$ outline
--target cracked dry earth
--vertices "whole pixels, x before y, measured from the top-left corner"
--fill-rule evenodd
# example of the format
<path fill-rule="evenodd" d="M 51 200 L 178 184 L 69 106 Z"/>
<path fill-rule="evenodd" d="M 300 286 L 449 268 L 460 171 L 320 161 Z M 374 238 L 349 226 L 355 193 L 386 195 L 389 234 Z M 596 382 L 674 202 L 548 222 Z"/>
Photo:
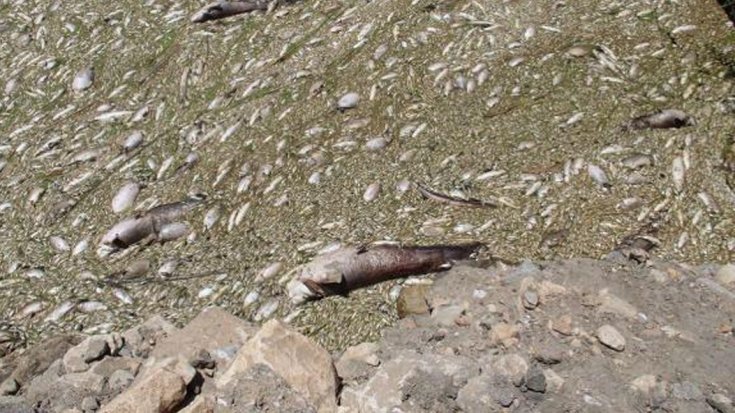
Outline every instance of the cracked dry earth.
<path fill-rule="evenodd" d="M 0 336 L 4 353 L 64 330 L 100 333 L 132 326 L 155 313 L 183 325 L 206 305 L 218 305 L 243 318 L 258 322 L 281 316 L 331 350 L 377 337 L 379 331 L 397 320 L 393 283 L 354 293 L 349 300 L 330 299 L 293 309 L 282 292 L 288 269 L 336 246 L 391 239 L 406 244 L 454 243 L 473 239 L 488 244 L 490 254 L 507 259 L 603 256 L 627 235 L 642 234 L 657 239 L 657 254 L 671 260 L 694 263 L 731 261 L 735 244 L 733 177 L 735 36 L 727 17 L 714 1 L 648 1 L 309 1 L 202 25 L 191 24 L 188 17 L 204 4 L 192 1 L 102 1 L 1 0 L 0 5 L 0 75 L 4 83 L 0 105 Z M 97 253 L 102 237 L 115 223 L 158 205 L 179 201 L 195 193 L 206 197 L 167 233 L 171 242 L 132 246 L 109 255 Z M 674 129 L 622 129 L 632 118 L 666 108 L 683 110 L 694 124 Z M 424 200 L 414 188 L 417 181 L 452 196 L 498 201 L 496 208 L 460 208 Z"/>

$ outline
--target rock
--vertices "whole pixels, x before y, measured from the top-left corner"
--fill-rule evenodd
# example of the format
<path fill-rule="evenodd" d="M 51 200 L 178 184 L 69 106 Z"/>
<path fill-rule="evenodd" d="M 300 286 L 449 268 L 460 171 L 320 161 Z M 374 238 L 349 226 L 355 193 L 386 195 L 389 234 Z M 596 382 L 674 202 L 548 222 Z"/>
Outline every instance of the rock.
<path fill-rule="evenodd" d="M 543 372 L 544 373 L 547 385 L 547 389 L 551 392 L 558 393 L 562 388 L 565 382 L 565 380 L 560 376 L 552 369 L 544 369 Z"/>
<path fill-rule="evenodd" d="M 434 308 L 431 314 L 431 318 L 434 322 L 436 324 L 440 326 L 449 327 L 454 326 L 456 321 L 464 312 L 464 307 L 457 305 L 444 305 Z"/>
<path fill-rule="evenodd" d="M 672 384 L 671 393 L 673 397 L 678 399 L 690 401 L 696 401 L 703 400 L 704 396 L 699 388 L 696 384 L 686 381 L 683 382 Z"/>
<path fill-rule="evenodd" d="M 228 370 L 224 372 L 218 381 L 218 386 L 222 387 L 235 380 L 237 376 L 259 363 L 266 365 L 285 380 L 293 389 L 300 393 L 319 411 L 328 410 L 336 410 L 336 397 L 338 385 L 338 379 L 329 353 L 308 338 L 292 330 L 285 324 L 277 320 L 271 320 L 263 325 L 256 335 L 241 348 Z"/>
<path fill-rule="evenodd" d="M 735 264 L 727 264 L 719 268 L 716 275 L 716 280 L 720 283 L 725 286 L 729 286 L 734 285 L 735 287 Z"/>
<path fill-rule="evenodd" d="M 494 372 L 499 375 L 508 378 L 514 385 L 519 386 L 522 384 L 523 380 L 529 369 L 528 364 L 524 358 L 517 354 L 506 354 L 497 359 L 493 365 Z"/>
<path fill-rule="evenodd" d="M 146 375 L 136 382 L 126 391 L 113 399 L 99 411 L 103 413 L 124 412 L 134 413 L 153 412 L 165 413 L 173 412 L 184 399 L 187 392 L 187 385 L 192 381 L 196 374 L 195 369 L 184 359 L 180 357 L 165 359 L 157 363 L 148 370 Z"/>
<path fill-rule="evenodd" d="M 120 392 L 130 386 L 135 378 L 134 374 L 130 371 L 121 369 L 114 372 L 109 376 L 108 381 L 108 387 L 114 392 Z"/>
<path fill-rule="evenodd" d="M 613 327 L 609 325 L 602 325 L 597 331 L 597 336 L 600 342 L 606 346 L 614 350 L 619 351 L 624 351 L 626 342 L 624 337 Z"/>
<path fill-rule="evenodd" d="M 501 344 L 505 347 L 511 347 L 518 343 L 519 332 L 519 328 L 516 326 L 501 322 L 493 326 L 490 333 L 490 341 L 492 345 L 497 345 Z"/>
<path fill-rule="evenodd" d="M 89 396 L 91 397 L 85 397 L 82 401 L 81 406 L 82 410 L 86 413 L 95 411 L 99 408 L 99 404 L 97 398 L 93 397 Z"/>
<path fill-rule="evenodd" d="M 189 364 L 193 367 L 197 369 L 213 369 L 215 366 L 215 362 L 208 351 L 202 349 L 198 349 L 189 359 Z"/>
<path fill-rule="evenodd" d="M 100 335 L 96 336 L 91 336 L 87 338 L 82 342 L 68 351 L 63 358 L 63 364 L 66 372 L 82 372 L 89 369 L 89 364 L 94 361 L 98 360 L 110 353 L 110 348 L 107 341 L 108 337 L 105 335 Z"/>
<path fill-rule="evenodd" d="M 41 342 L 27 350 L 18 360 L 15 368 L 11 374 L 18 384 L 22 386 L 29 382 L 36 376 L 46 371 L 53 362 L 63 357 L 69 349 L 77 345 L 83 340 L 82 336 L 74 334 L 66 334 L 50 338 Z"/>
<path fill-rule="evenodd" d="M 122 335 L 125 345 L 121 354 L 129 356 L 140 357 L 147 357 L 156 344 L 169 335 L 179 330 L 160 316 L 153 316 L 142 324 L 125 331 Z"/>
<path fill-rule="evenodd" d="M 723 394 L 716 393 L 706 398 L 706 402 L 714 409 L 719 413 L 735 413 L 735 407 L 733 404 L 732 400 Z"/>
<path fill-rule="evenodd" d="M 156 358 L 174 357 L 180 355 L 188 360 L 195 361 L 202 351 L 206 352 L 221 369 L 231 362 L 234 352 L 221 350 L 231 348 L 238 349 L 255 334 L 257 328 L 218 307 L 207 307 L 183 328 L 172 332 L 158 342 L 151 355 Z"/>
<path fill-rule="evenodd" d="M 337 104 L 337 108 L 342 111 L 349 109 L 354 108 L 358 105 L 360 98 L 358 94 L 353 92 L 351 92 L 344 95 L 338 100 Z"/>
<path fill-rule="evenodd" d="M 573 331 L 572 319 L 570 315 L 564 315 L 555 319 L 552 324 L 552 329 L 557 332 L 563 335 L 568 336 L 572 335 Z"/>
<path fill-rule="evenodd" d="M 374 343 L 362 343 L 348 348 L 347 348 L 335 364 L 335 366 L 338 376 L 344 380 L 354 380 L 362 378 L 366 378 L 373 368 L 381 363 L 376 353 L 379 347 Z"/>
<path fill-rule="evenodd" d="M 427 296 L 429 289 L 429 285 L 417 284 L 410 284 L 408 285 L 404 285 L 400 292 L 396 305 L 399 318 L 404 318 L 410 315 L 428 314 L 430 310 L 427 300 Z"/>
<path fill-rule="evenodd" d="M 631 388 L 645 395 L 649 395 L 655 389 L 657 382 L 656 376 L 648 374 L 640 376 L 633 380 L 630 384 Z"/>
<path fill-rule="evenodd" d="M 528 290 L 523 293 L 523 300 L 522 300 L 524 308 L 531 310 L 535 309 L 539 303 L 539 298 L 538 293 L 532 290 Z"/>
<path fill-rule="evenodd" d="M 420 354 L 410 350 L 401 350 L 391 359 L 383 362 L 372 377 L 359 387 L 346 387 L 341 394 L 341 405 L 362 412 L 388 411 L 397 406 L 402 406 L 403 401 L 410 400 L 425 405 L 435 406 L 444 399 L 453 399 L 457 397 L 457 392 L 473 377 L 479 375 L 479 367 L 476 361 L 468 358 L 454 355 Z M 451 411 L 452 408 L 435 410 L 418 408 L 414 405 L 404 406 L 406 411 Z M 435 391 L 431 391 L 431 383 L 437 383 Z"/>
<path fill-rule="evenodd" d="M 104 377 L 111 377 L 114 372 L 121 370 L 128 371 L 134 376 L 138 373 L 141 363 L 138 359 L 123 356 L 121 357 L 107 357 L 93 365 L 91 371 Z"/>
<path fill-rule="evenodd" d="M 496 377 L 485 374 L 469 379 L 467 384 L 459 391 L 457 398 L 457 403 L 463 412 L 472 413 L 480 413 L 498 411 L 498 405 L 505 407 L 509 407 L 518 396 L 517 391 L 514 387 L 507 382 L 500 380 Z"/>
<path fill-rule="evenodd" d="M 309 412 L 316 413 L 316 409 L 303 394 L 295 390 L 279 375 L 264 364 L 255 364 L 254 366 L 236 377 L 233 381 L 228 383 L 217 396 L 217 411 L 236 412 L 265 412 L 269 411 L 276 412 L 292 413 Z M 322 411 L 331 412 L 335 410 L 337 406 L 332 407 L 325 407 Z"/>
<path fill-rule="evenodd" d="M 547 385 L 546 381 L 546 377 L 542 369 L 537 366 L 533 366 L 526 374 L 526 387 L 531 391 L 541 393 L 545 393 Z"/>
<path fill-rule="evenodd" d="M 598 311 L 605 313 L 609 313 L 614 314 L 633 320 L 637 319 L 637 316 L 639 312 L 635 307 L 621 298 L 609 293 L 606 289 L 599 291 L 600 304 Z"/>
<path fill-rule="evenodd" d="M 215 402 L 212 397 L 201 396 L 196 398 L 193 402 L 188 405 L 183 409 L 178 412 L 180 413 L 215 413 Z"/>
<path fill-rule="evenodd" d="M 57 360 L 41 375 L 33 379 L 26 387 L 24 396 L 29 403 L 35 406 L 41 406 L 48 411 L 61 411 L 67 408 L 80 406 L 85 397 L 100 395 L 105 389 L 105 378 L 90 371 L 75 373 L 62 374 L 64 369 L 62 360 Z"/>
<path fill-rule="evenodd" d="M 12 377 L 8 377 L 7 379 L 0 384 L 0 396 L 5 396 L 14 395 L 20 390 L 20 386 L 16 380 Z"/>

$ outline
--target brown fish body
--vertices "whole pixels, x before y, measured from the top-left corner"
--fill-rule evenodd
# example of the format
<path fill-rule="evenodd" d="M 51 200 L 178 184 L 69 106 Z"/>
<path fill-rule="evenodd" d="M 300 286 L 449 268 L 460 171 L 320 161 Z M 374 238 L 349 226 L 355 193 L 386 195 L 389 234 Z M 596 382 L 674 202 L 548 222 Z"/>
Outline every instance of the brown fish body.
<path fill-rule="evenodd" d="M 194 14 L 190 20 L 194 23 L 201 23 L 213 20 L 223 19 L 228 17 L 260 10 L 266 10 L 268 7 L 268 2 L 261 0 L 248 0 L 244 1 L 218 1 L 210 4 L 204 7 Z"/>
<path fill-rule="evenodd" d="M 439 271 L 448 269 L 454 261 L 470 258 L 483 244 L 477 243 L 450 246 L 403 247 L 393 246 L 376 246 L 363 250 L 353 247 L 345 248 L 317 257 L 312 261 L 296 269 L 296 276 L 289 286 L 289 294 L 294 304 L 313 299 L 317 299 L 331 295 L 345 294 L 353 290 L 393 279 Z"/>

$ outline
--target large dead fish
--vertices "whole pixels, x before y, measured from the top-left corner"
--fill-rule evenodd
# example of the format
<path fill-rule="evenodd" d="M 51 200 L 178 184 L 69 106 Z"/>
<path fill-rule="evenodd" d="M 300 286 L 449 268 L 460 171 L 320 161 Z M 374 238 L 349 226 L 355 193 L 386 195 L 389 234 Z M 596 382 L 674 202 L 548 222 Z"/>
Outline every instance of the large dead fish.
<path fill-rule="evenodd" d="M 191 17 L 191 22 L 196 23 L 201 23 L 213 20 L 223 19 L 228 17 L 260 10 L 267 10 L 269 6 L 269 2 L 264 0 L 248 0 L 244 1 L 219 1 L 209 4 L 198 11 Z"/>
<path fill-rule="evenodd" d="M 632 120 L 628 123 L 627 128 L 636 130 L 647 129 L 681 128 L 687 126 L 693 126 L 695 123 L 692 117 L 683 111 L 676 109 L 665 109 L 656 112 L 637 117 Z"/>
<path fill-rule="evenodd" d="M 312 261 L 293 270 L 294 277 L 287 286 L 288 295 L 294 304 L 300 304 L 306 301 L 319 299 L 332 295 L 344 295 L 353 290 L 397 278 L 445 270 L 451 267 L 454 261 L 472 258 L 484 245 L 480 243 L 467 243 L 469 244 L 428 246 L 403 246 L 382 245 L 363 248 L 347 247 L 315 257 Z"/>
<path fill-rule="evenodd" d="M 123 220 L 114 225 L 102 238 L 97 253 L 101 258 L 112 253 L 129 247 L 144 240 L 159 241 L 163 242 L 172 240 L 184 235 L 188 230 L 187 226 L 178 221 L 184 214 L 200 204 L 204 199 L 203 195 L 198 194 L 190 197 L 185 200 L 158 206 L 150 209 L 144 213 Z"/>

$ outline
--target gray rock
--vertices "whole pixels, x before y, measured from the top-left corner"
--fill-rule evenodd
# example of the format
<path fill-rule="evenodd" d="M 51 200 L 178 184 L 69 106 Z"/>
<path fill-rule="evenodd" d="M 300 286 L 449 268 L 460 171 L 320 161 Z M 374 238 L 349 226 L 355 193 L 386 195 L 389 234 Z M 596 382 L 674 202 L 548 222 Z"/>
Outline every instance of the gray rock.
<path fill-rule="evenodd" d="M 723 394 L 716 393 L 706 398 L 706 402 L 719 413 L 735 413 L 735 406 L 733 406 L 732 400 Z"/>
<path fill-rule="evenodd" d="M 527 362 L 524 358 L 517 354 L 509 354 L 501 356 L 499 359 L 497 359 L 493 365 L 493 369 L 496 374 L 508 378 L 514 385 L 519 386 L 522 384 L 524 378 L 528 371 L 529 367 Z"/>
<path fill-rule="evenodd" d="M 735 285 L 735 264 L 727 264 L 719 268 L 716 275 L 716 280 L 723 285 L 728 286 Z"/>
<path fill-rule="evenodd" d="M 99 407 L 99 403 L 96 397 L 89 396 L 91 397 L 85 397 L 82 401 L 81 406 L 82 410 L 86 413 L 88 412 L 92 412 L 96 411 Z"/>
<path fill-rule="evenodd" d="M 88 370 L 91 362 L 98 360 L 110 353 L 110 348 L 107 341 L 108 337 L 105 335 L 87 337 L 83 342 L 69 350 L 63 357 L 63 363 L 64 367 L 67 372 L 82 372 Z"/>
<path fill-rule="evenodd" d="M 147 357 L 157 343 L 178 330 L 177 328 L 160 316 L 153 316 L 142 324 L 125 331 L 122 335 L 125 345 L 120 354 L 129 356 L 140 357 Z"/>
<path fill-rule="evenodd" d="M 366 382 L 359 386 L 346 388 L 342 395 L 342 405 L 358 411 L 388 411 L 395 406 L 401 406 L 405 400 L 410 400 L 413 396 L 423 399 L 413 401 L 424 406 L 444 406 L 438 398 L 457 396 L 456 392 L 466 384 L 469 379 L 479 374 L 479 367 L 477 362 L 465 357 L 450 355 L 428 354 L 421 354 L 408 350 L 401 350 L 393 358 L 383 362 L 372 377 Z M 430 382 L 441 382 L 441 391 L 427 393 L 430 388 Z M 404 406 L 409 411 L 417 410 L 415 406 Z"/>
<path fill-rule="evenodd" d="M 315 413 L 316 409 L 300 393 L 296 391 L 282 378 L 264 364 L 256 364 L 222 389 L 217 395 L 218 411 L 225 411 L 233 413 L 259 412 L 308 413 Z"/>
<path fill-rule="evenodd" d="M 698 401 L 704 399 L 704 395 L 696 384 L 686 381 L 678 383 L 674 383 L 671 387 L 671 393 L 673 397 L 678 399 L 690 401 Z"/>
<path fill-rule="evenodd" d="M 531 290 L 527 290 L 523 295 L 523 304 L 524 308 L 531 310 L 536 308 L 539 303 L 539 297 L 537 292 Z"/>
<path fill-rule="evenodd" d="M 14 378 L 10 377 L 3 381 L 0 385 L 0 396 L 4 396 L 13 395 L 19 391 L 20 387 L 17 381 Z"/>
<path fill-rule="evenodd" d="M 47 370 L 53 362 L 63 357 L 68 350 L 81 342 L 84 337 L 74 334 L 64 334 L 66 335 L 57 336 L 41 342 L 27 350 L 16 362 L 16 366 L 11 375 L 18 383 L 22 386 L 30 382 L 33 378 Z"/>
<path fill-rule="evenodd" d="M 133 376 L 137 374 L 142 363 L 137 359 L 123 356 L 121 357 L 107 357 L 93 365 L 91 371 L 104 377 L 110 377 L 115 372 L 119 370 L 125 370 L 130 372 Z"/>
<path fill-rule="evenodd" d="M 459 391 L 457 398 L 457 404 L 464 412 L 471 413 L 481 413 L 494 411 L 498 411 L 497 405 L 505 407 L 509 407 L 519 395 L 518 391 L 511 383 L 496 376 L 492 376 L 487 374 L 483 374 L 469 380 L 467 384 Z"/>
<path fill-rule="evenodd" d="M 597 331 L 597 336 L 600 342 L 606 346 L 614 350 L 619 351 L 624 351 L 626 343 L 625 339 L 620 332 L 619 332 L 613 327 L 609 325 L 602 325 Z"/>
<path fill-rule="evenodd" d="M 440 306 L 434 309 L 431 314 L 431 318 L 437 325 L 446 327 L 450 327 L 455 325 L 455 321 L 464 313 L 463 307 L 458 305 L 446 305 L 444 306 Z"/>
<path fill-rule="evenodd" d="M 108 386 L 112 392 L 118 393 L 123 390 L 129 387 L 132 382 L 134 381 L 135 377 L 130 371 L 121 369 L 114 372 L 109 376 L 108 381 Z"/>
<path fill-rule="evenodd" d="M 535 392 L 541 393 L 545 393 L 547 384 L 546 381 L 546 377 L 542 369 L 538 366 L 534 366 L 527 372 L 526 377 L 526 386 L 528 390 Z"/>

